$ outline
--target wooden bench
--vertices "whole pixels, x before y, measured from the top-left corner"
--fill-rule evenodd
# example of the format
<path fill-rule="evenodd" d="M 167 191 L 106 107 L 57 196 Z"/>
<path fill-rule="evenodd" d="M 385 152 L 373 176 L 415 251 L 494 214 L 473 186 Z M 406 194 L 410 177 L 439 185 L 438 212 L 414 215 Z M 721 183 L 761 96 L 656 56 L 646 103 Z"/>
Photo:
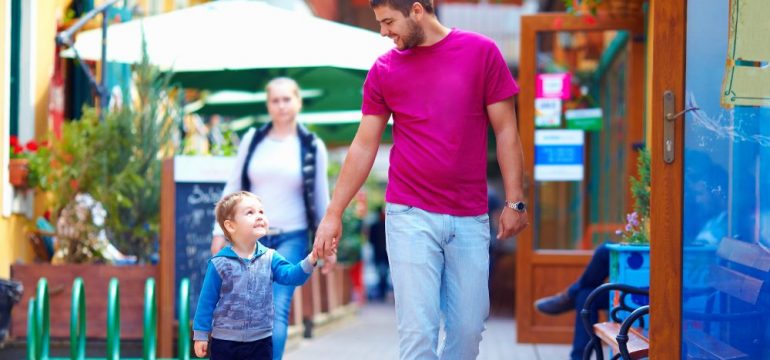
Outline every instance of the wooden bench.
<path fill-rule="evenodd" d="M 683 335 L 685 358 L 691 359 L 746 360 L 761 357 L 763 353 L 759 349 L 743 348 L 724 341 L 726 336 L 731 336 L 731 342 L 735 341 L 734 332 L 751 324 L 758 326 L 756 331 L 748 331 L 743 336 L 745 344 L 760 344 L 766 339 L 764 325 L 770 316 L 770 283 L 765 279 L 770 279 L 770 252 L 760 245 L 730 238 L 723 238 L 717 249 L 715 263 L 708 268 L 708 281 L 703 287 L 683 289 L 684 298 L 707 297 L 703 308 L 696 311 L 683 309 L 684 330 Z M 629 294 L 648 294 L 647 290 L 620 284 L 604 284 L 590 294 L 581 313 L 585 329 L 592 337 L 584 352 L 584 359 L 589 359 L 593 352 L 598 360 L 603 360 L 602 343 L 607 344 L 614 351 L 613 359 L 639 359 L 647 357 L 649 352 L 649 340 L 641 330 L 633 328 L 632 324 L 649 312 L 649 305 L 634 310 L 626 307 L 624 298 Z M 621 307 L 613 309 L 608 322 L 593 324 L 589 322 L 591 303 L 599 296 L 606 296 L 609 290 L 621 291 Z M 632 312 L 623 322 L 616 316 L 619 311 Z M 698 327 L 688 326 L 687 321 L 698 321 Z"/>
<path fill-rule="evenodd" d="M 770 305 L 770 284 L 765 280 L 770 278 L 770 251 L 757 244 L 730 238 L 722 238 L 716 252 L 717 262 L 709 267 L 709 282 L 703 288 L 685 288 L 683 292 L 686 298 L 706 297 L 705 306 L 701 312 L 683 308 L 683 320 L 701 322 L 702 329 L 685 326 L 684 332 L 685 352 L 691 359 L 721 359 L 728 360 L 751 359 L 763 356 L 763 352 L 751 348 L 753 344 L 762 344 L 765 340 L 765 330 L 762 324 L 767 320 L 770 315 L 767 310 Z M 756 331 L 746 331 L 744 343 L 752 345 L 742 349 L 733 344 L 726 343 L 712 330 L 720 327 L 722 336 L 739 330 L 743 330 L 748 326 L 756 326 Z M 730 335 L 732 340 L 736 335 Z"/>
<path fill-rule="evenodd" d="M 614 354 L 613 359 L 640 359 L 648 357 L 649 351 L 649 341 L 641 328 L 632 328 L 632 324 L 643 321 L 643 316 L 649 313 L 649 306 L 643 306 L 635 309 L 628 306 L 625 298 L 629 295 L 649 295 L 649 291 L 643 288 L 639 288 L 623 284 L 608 283 L 598 287 L 589 295 L 580 314 L 586 331 L 592 336 L 584 351 L 583 360 L 591 359 L 591 353 L 595 354 L 597 360 L 603 360 L 602 343 L 606 344 L 612 349 Z M 601 296 L 608 296 L 607 291 L 620 291 L 620 305 L 614 308 L 609 315 L 609 321 L 595 324 L 590 322 L 591 305 L 595 299 Z M 630 313 L 623 321 L 619 316 L 621 312 Z"/>

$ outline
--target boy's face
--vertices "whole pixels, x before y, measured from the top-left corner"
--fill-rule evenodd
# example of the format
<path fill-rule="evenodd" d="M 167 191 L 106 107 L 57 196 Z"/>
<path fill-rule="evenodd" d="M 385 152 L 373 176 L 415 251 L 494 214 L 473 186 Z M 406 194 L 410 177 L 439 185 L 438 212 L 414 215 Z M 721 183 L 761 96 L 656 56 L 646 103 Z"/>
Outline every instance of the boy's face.
<path fill-rule="evenodd" d="M 381 5 L 373 9 L 376 19 L 380 25 L 380 35 L 388 37 L 392 39 L 396 47 L 400 50 L 412 48 L 421 44 L 425 38 L 425 32 L 418 24 L 416 20 L 422 16 L 421 8 L 417 9 L 418 13 L 413 10 L 407 18 L 401 12 L 386 5 Z"/>
<path fill-rule="evenodd" d="M 256 197 L 246 196 L 236 206 L 235 213 L 232 220 L 226 220 L 226 225 L 235 242 L 238 239 L 257 239 L 267 235 L 268 231 L 269 223 L 261 203 Z"/>

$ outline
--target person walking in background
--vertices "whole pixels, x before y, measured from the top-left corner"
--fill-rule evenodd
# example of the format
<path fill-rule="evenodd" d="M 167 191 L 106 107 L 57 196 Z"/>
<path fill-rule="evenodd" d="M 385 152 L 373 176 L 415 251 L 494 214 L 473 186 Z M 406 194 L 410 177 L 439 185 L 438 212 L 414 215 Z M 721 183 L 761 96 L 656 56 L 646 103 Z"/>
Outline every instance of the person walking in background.
<path fill-rule="evenodd" d="M 497 237 L 505 238 L 519 233 L 528 223 L 522 184 L 522 149 L 517 129 L 513 97 L 519 90 L 499 50 L 492 40 L 477 34 L 445 27 L 437 20 L 431 0 L 370 0 L 382 36 L 393 38 L 396 48 L 381 56 L 370 69 L 364 85 L 363 117 L 344 163 L 328 209 L 318 228 L 314 249 L 320 257 L 334 253 L 342 230 L 341 217 L 346 206 L 364 182 L 373 164 L 382 134 L 392 114 L 394 125 L 386 199 L 387 250 L 394 289 L 401 359 L 473 359 L 477 357 L 484 324 L 489 312 L 488 272 L 490 237 L 487 197 L 487 130 L 491 123 L 497 140 L 497 154 L 504 182 L 506 206 L 502 211 Z M 443 349 L 439 349 L 439 328 L 443 316 L 446 334 Z"/>
<path fill-rule="evenodd" d="M 369 228 L 369 239 L 373 252 L 373 261 L 377 276 L 376 292 L 372 298 L 381 301 L 385 301 L 387 297 L 389 289 L 388 281 L 389 275 L 389 271 L 388 258 L 386 248 L 385 211 L 382 206 L 378 206 L 376 210 L 377 214 L 377 219 Z"/>
<path fill-rule="evenodd" d="M 262 244 L 283 254 L 290 263 L 297 263 L 308 253 L 310 238 L 326 209 L 329 199 L 327 171 L 327 153 L 324 142 L 296 121 L 302 106 L 299 86 L 293 79 L 283 77 L 271 80 L 266 86 L 267 98 L 267 107 L 271 122 L 257 129 L 252 127 L 244 136 L 237 153 L 235 167 L 223 191 L 223 196 L 241 190 L 249 191 L 263 197 L 266 211 L 272 215 L 271 227 Z M 281 359 L 284 351 L 288 328 L 288 318 L 295 286 L 274 283 L 273 288 L 275 315 L 273 334 L 274 359 Z M 215 227 L 211 250 L 214 255 L 224 246 L 225 240 L 221 228 Z M 327 267 L 333 263 L 335 259 L 329 259 Z"/>
<path fill-rule="evenodd" d="M 273 357 L 272 338 L 273 324 L 273 311 L 272 282 L 294 286 L 305 284 L 317 262 L 313 252 L 298 264 L 292 264 L 277 252 L 257 242 L 268 234 L 268 220 L 260 199 L 252 193 L 241 191 L 224 196 L 217 204 L 215 210 L 217 222 L 230 243 L 209 260 L 194 319 L 194 348 L 196 356 L 203 357 L 210 353 L 212 360 L 224 359 L 252 359 L 267 360 Z"/>

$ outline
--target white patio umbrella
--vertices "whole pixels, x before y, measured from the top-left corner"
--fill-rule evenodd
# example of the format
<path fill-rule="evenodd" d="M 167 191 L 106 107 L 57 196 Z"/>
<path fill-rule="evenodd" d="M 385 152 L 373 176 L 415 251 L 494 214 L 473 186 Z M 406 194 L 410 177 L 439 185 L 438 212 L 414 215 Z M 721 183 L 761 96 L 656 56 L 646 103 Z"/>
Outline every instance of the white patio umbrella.
<path fill-rule="evenodd" d="M 168 13 L 109 26 L 107 33 L 107 61 L 136 64 L 142 57 L 142 32 L 146 39 L 149 61 L 164 70 L 174 72 L 176 79 L 186 86 L 199 88 L 256 90 L 255 86 L 264 85 L 265 77 L 279 75 L 316 78 L 314 82 L 334 80 L 343 72 L 354 71 L 357 83 L 379 56 L 393 47 L 393 42 L 374 32 L 278 8 L 259 1 L 216 1 Z M 101 29 L 79 33 L 74 45 L 82 59 L 101 60 Z M 318 69 L 334 69 L 330 78 Z M 73 56 L 69 49 L 64 56 Z"/>

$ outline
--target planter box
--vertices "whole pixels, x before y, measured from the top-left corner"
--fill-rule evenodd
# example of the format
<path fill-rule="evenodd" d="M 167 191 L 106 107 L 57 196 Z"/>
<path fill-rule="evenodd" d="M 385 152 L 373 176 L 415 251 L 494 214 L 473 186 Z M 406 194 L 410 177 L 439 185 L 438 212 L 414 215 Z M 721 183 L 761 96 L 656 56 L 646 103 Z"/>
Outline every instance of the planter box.
<path fill-rule="evenodd" d="M 610 250 L 610 262 L 609 283 L 620 283 L 632 286 L 649 289 L 650 283 L 650 247 L 646 245 L 611 244 L 607 246 Z M 626 304 L 633 308 L 649 304 L 649 297 L 642 295 L 628 295 L 626 298 Z M 616 291 L 610 291 L 610 310 L 620 305 L 620 294 Z M 649 328 L 649 315 L 644 317 L 645 330 Z M 620 312 L 618 316 L 622 319 L 627 318 L 628 313 Z"/>
<path fill-rule="evenodd" d="M 82 277 L 85 285 L 86 303 L 86 334 L 89 339 L 106 339 L 107 299 L 109 281 L 113 276 L 119 280 L 120 300 L 120 318 L 121 340 L 142 339 L 142 324 L 145 280 L 151 277 L 158 278 L 157 266 L 151 265 L 120 266 L 89 264 L 73 265 L 32 264 L 32 265 L 11 265 L 11 278 L 22 283 L 25 288 L 21 303 L 17 304 L 12 313 L 11 336 L 15 338 L 25 338 L 27 334 L 27 310 L 30 298 L 35 295 L 38 279 L 44 277 L 48 280 L 50 315 L 50 337 L 55 338 L 64 338 L 69 339 L 72 284 L 75 278 Z"/>

